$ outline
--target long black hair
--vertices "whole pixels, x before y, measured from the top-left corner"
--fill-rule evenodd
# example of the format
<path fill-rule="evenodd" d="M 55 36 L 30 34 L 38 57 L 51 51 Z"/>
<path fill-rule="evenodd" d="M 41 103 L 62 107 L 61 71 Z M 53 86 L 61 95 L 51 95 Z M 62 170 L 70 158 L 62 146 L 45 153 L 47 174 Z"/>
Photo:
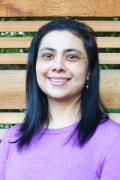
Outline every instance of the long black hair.
<path fill-rule="evenodd" d="M 100 95 L 100 86 L 99 88 L 100 80 L 100 70 L 99 65 L 98 48 L 96 43 L 95 34 L 91 27 L 72 18 L 67 18 L 57 18 L 42 26 L 36 33 L 32 41 L 29 49 L 27 69 L 26 84 L 26 112 L 25 116 L 24 121 L 21 125 L 18 133 L 20 137 L 14 142 L 17 142 L 17 146 L 19 150 L 26 146 L 28 147 L 33 138 L 38 132 L 42 134 L 42 128 L 45 124 L 48 128 L 49 122 L 49 110 L 47 97 L 45 93 L 41 90 L 37 82 L 36 73 L 36 62 L 39 48 L 42 38 L 48 33 L 55 30 L 61 31 L 66 30 L 70 32 L 78 37 L 82 39 L 88 58 L 90 75 L 89 74 L 89 79 L 86 83 L 87 83 L 88 88 L 86 88 L 86 84 L 83 88 L 81 96 L 81 109 L 82 115 L 80 120 L 75 130 L 77 133 L 78 140 L 80 145 L 83 145 L 91 138 L 99 124 L 105 122 L 109 117 L 107 113 L 106 114 L 106 109 L 101 100 Z"/>

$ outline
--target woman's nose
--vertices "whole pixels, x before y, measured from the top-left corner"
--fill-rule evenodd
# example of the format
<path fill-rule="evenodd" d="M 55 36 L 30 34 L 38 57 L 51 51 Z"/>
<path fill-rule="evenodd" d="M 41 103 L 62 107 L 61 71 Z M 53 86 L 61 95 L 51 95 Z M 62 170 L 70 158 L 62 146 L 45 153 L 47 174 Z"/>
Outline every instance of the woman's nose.
<path fill-rule="evenodd" d="M 65 70 L 65 64 L 63 58 L 59 58 L 61 57 L 58 58 L 57 57 L 53 63 L 52 67 L 52 71 L 58 71 L 56 72 L 63 71 Z"/>

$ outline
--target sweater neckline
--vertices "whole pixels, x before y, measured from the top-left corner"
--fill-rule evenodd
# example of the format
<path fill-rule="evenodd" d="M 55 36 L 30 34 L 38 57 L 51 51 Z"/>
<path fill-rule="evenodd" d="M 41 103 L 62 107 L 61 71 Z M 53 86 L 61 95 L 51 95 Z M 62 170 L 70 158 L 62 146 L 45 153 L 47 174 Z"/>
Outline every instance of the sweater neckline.
<path fill-rule="evenodd" d="M 44 129 L 47 133 L 52 134 L 56 134 L 66 132 L 68 132 L 75 128 L 79 122 L 80 121 L 75 121 L 75 122 L 71 124 L 64 127 L 58 128 L 42 128 L 43 131 Z"/>

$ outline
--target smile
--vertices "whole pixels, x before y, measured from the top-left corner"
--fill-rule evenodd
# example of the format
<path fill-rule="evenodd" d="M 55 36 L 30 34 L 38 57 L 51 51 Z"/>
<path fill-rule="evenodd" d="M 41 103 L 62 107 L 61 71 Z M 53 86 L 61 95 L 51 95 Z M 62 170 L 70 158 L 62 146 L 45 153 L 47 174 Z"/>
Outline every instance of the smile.
<path fill-rule="evenodd" d="M 49 78 L 50 84 L 57 87 L 61 87 L 66 85 L 70 79 L 68 78 Z"/>

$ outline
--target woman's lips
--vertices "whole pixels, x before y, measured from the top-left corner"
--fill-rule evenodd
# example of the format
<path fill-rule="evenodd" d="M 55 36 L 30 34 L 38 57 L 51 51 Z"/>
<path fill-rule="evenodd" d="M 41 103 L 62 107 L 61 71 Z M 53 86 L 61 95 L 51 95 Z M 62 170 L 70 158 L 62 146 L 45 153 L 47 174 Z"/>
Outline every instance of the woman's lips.
<path fill-rule="evenodd" d="M 55 86 L 56 87 L 61 87 L 66 85 L 70 79 L 71 78 L 62 78 L 58 77 L 60 78 L 56 77 L 50 77 L 49 80 L 51 85 Z"/>

